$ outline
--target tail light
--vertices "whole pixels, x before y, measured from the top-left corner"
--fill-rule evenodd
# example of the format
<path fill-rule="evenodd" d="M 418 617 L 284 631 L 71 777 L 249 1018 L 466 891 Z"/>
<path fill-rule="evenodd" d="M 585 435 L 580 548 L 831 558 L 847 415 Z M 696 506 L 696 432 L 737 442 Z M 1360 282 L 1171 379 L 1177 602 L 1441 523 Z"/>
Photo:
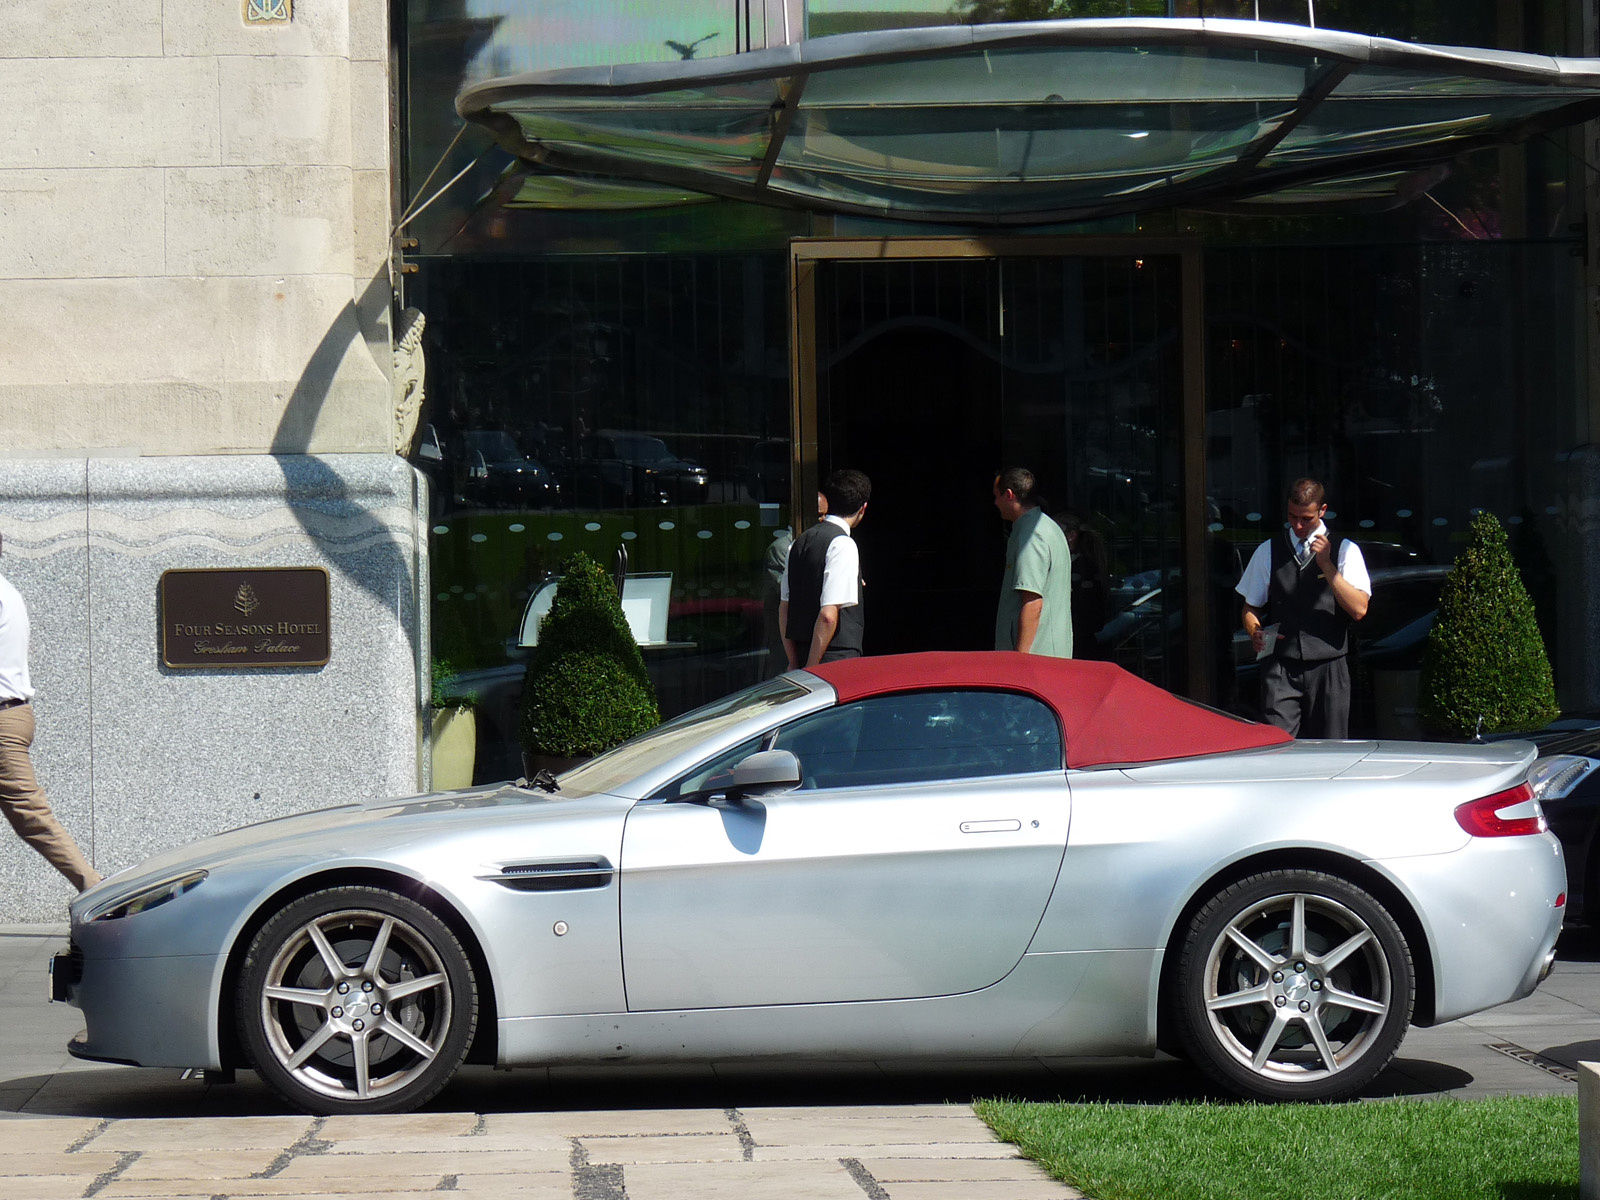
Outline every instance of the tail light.
<path fill-rule="evenodd" d="M 1480 837 L 1502 837 L 1540 834 L 1546 831 L 1547 825 L 1542 811 L 1535 798 L 1532 785 L 1525 782 L 1510 788 L 1466 803 L 1456 808 L 1454 815 L 1459 825 L 1470 835 Z"/>

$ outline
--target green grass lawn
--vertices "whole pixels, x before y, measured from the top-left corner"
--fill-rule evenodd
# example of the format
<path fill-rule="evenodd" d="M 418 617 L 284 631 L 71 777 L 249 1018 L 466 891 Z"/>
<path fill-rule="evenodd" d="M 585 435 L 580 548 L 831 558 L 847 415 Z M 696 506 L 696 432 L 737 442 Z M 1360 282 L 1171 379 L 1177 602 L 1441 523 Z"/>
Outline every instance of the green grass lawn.
<path fill-rule="evenodd" d="M 1281 1105 L 1182 1103 L 1162 1105 L 1074 1104 L 991 1100 L 976 1102 L 976 1110 L 999 1134 L 1054 1175 L 1096 1200 L 1570 1200 L 1577 1196 L 1579 1165 L 1577 1099 L 1573 1097 L 1507 1097 L 1481 1100 L 1401 1100 L 1333 1105 Z"/>

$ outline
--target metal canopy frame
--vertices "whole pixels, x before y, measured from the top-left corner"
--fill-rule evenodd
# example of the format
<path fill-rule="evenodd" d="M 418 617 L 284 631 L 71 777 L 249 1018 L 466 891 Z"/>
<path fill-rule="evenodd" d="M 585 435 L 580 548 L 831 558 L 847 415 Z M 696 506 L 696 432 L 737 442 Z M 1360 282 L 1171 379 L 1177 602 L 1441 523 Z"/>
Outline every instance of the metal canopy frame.
<path fill-rule="evenodd" d="M 1405 43 L 1363 35 L 1256 21 L 1192 19 L 1110 19 L 935 27 L 841 35 L 715 59 L 555 70 L 497 79 L 466 88 L 456 99 L 457 113 L 488 128 L 507 150 L 543 170 L 638 179 L 723 197 L 804 210 L 970 225 L 1023 225 L 1249 197 L 1333 179 L 1414 172 L 1475 150 L 1516 141 L 1600 114 L 1600 61 Z M 810 83 L 831 73 L 949 62 L 1010 52 L 1096 50 L 1177 50 L 1213 55 L 1245 72 L 1267 61 L 1303 60 L 1304 81 L 1296 96 L 1171 95 L 1152 100 L 1131 90 L 1123 97 L 986 101 L 950 95 L 925 110 L 986 106 L 1015 114 L 1013 130 L 1046 127 L 1061 114 L 1116 106 L 1261 104 L 1286 110 L 1261 114 L 1251 137 L 1230 157 L 1149 168 L 1151 181 L 1128 187 L 1128 175 L 1116 175 L 1103 193 L 1044 204 L 1034 192 L 1060 178 L 987 179 L 982 200 L 966 208 L 940 204 L 947 178 L 926 183 L 919 203 L 786 190 L 777 179 Z M 603 108 L 613 131 L 636 100 L 641 135 L 653 132 L 647 120 L 707 109 L 707 91 L 753 87 L 746 99 L 716 99 L 714 106 L 738 114 L 748 138 L 765 141 L 748 161 L 723 153 L 712 167 L 693 166 L 694 138 L 686 133 L 675 161 L 669 132 L 651 142 L 648 154 L 584 142 L 579 134 L 557 140 L 530 136 L 523 125 Z M 1331 98 L 1420 105 L 1445 101 L 1514 100 L 1523 112 L 1440 122 L 1437 132 L 1384 146 L 1382 125 L 1364 130 L 1369 143 L 1338 130 L 1306 160 L 1277 160 L 1274 152 Z M 1411 72 L 1423 82 L 1390 92 L 1337 95 L 1340 85 L 1364 71 Z M 917 182 L 884 169 L 875 181 L 914 194 Z M 840 109 L 879 116 L 895 107 L 868 98 Z M 838 180 L 868 180 L 871 168 L 834 169 Z M 1145 69 L 1162 85 L 1158 61 Z M 1071 179 L 1095 183 L 1095 171 Z"/>

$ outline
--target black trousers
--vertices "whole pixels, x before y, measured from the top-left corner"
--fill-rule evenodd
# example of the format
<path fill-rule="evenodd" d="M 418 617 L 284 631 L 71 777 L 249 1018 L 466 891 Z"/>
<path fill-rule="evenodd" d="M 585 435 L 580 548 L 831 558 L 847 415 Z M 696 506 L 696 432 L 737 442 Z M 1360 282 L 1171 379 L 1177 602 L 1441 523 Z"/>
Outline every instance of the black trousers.
<path fill-rule="evenodd" d="M 1348 657 L 1313 662 L 1275 657 L 1266 661 L 1261 679 L 1261 703 L 1265 720 L 1297 737 L 1339 739 L 1347 738 L 1350 706 L 1350 682 Z"/>

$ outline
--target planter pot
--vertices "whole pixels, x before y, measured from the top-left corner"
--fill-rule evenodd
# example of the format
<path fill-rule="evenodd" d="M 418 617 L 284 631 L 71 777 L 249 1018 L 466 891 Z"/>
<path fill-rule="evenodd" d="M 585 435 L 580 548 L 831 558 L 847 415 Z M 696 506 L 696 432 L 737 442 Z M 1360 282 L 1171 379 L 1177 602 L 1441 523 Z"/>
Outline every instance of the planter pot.
<path fill-rule="evenodd" d="M 541 770 L 546 770 L 556 776 L 588 760 L 593 756 L 585 755 L 572 757 L 538 754 L 523 750 L 522 757 L 525 778 L 531 779 Z"/>
<path fill-rule="evenodd" d="M 476 758 L 476 717 L 473 708 L 437 708 L 433 713 L 430 732 L 430 750 L 432 765 L 432 787 L 436 790 L 453 790 L 471 786 Z"/>

